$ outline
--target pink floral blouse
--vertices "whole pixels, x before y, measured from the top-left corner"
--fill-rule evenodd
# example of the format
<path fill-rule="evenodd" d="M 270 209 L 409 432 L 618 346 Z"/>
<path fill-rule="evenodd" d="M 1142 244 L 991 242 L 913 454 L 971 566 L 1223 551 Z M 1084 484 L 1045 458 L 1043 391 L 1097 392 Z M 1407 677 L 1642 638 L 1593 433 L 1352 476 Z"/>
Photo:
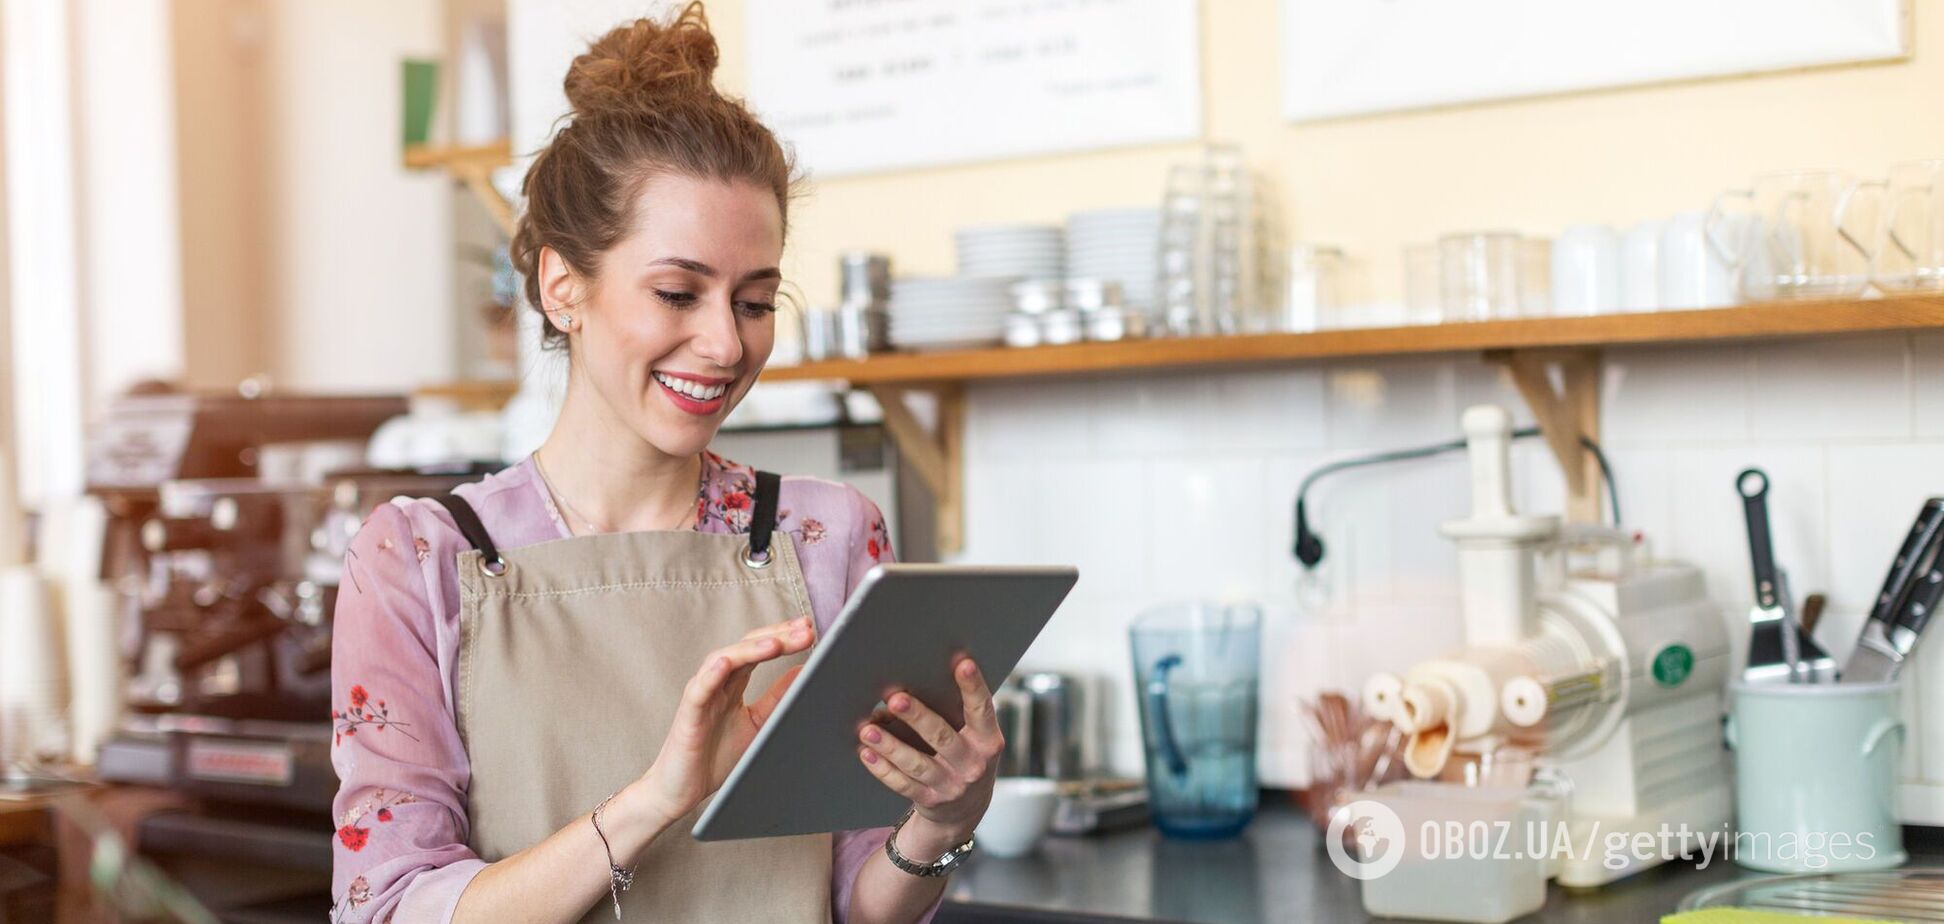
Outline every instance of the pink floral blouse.
<path fill-rule="evenodd" d="M 333 652 L 333 763 L 341 783 L 334 804 L 333 922 L 447 922 L 470 879 L 486 864 L 467 847 L 469 759 L 457 735 L 454 695 L 459 617 L 455 556 L 469 547 L 443 508 L 431 501 L 400 498 L 375 509 L 348 548 L 336 611 Z M 851 487 L 815 479 L 786 477 L 781 484 L 778 528 L 794 538 L 817 625 L 827 630 L 854 586 L 873 565 L 893 558 L 879 508 Z M 529 459 L 457 491 L 474 507 L 496 544 L 510 549 L 571 536 Z M 753 470 L 705 452 L 694 528 L 709 533 L 746 533 L 752 513 Z M 854 875 L 874 851 L 881 850 L 888 828 L 839 833 L 833 840 L 833 919 L 845 922 Z"/>

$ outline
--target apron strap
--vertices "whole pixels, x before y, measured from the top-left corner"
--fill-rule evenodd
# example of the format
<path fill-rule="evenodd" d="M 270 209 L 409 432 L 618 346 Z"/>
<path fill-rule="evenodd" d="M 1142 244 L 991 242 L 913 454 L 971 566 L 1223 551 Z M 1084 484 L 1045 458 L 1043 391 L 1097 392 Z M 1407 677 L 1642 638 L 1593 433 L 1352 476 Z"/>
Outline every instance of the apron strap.
<path fill-rule="evenodd" d="M 780 475 L 761 470 L 755 472 L 756 485 L 753 511 L 749 535 L 749 547 L 752 555 L 760 559 L 767 555 L 777 521 Z"/>
<path fill-rule="evenodd" d="M 458 529 L 471 546 L 482 554 L 481 569 L 491 577 L 505 572 L 505 562 L 471 505 L 465 499 L 449 493 L 431 497 L 451 514 Z"/>

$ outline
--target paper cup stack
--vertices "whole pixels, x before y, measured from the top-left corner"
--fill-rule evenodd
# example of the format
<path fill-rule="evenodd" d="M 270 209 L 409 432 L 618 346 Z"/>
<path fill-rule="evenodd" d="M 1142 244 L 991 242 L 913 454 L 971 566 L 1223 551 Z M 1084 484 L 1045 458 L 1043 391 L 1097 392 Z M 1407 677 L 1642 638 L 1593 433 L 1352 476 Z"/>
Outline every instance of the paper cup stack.
<path fill-rule="evenodd" d="M 967 228 L 955 232 L 959 277 L 972 277 L 1030 279 L 1058 282 L 1065 277 L 1065 244 L 1062 228 L 1052 225 L 1015 224 Z"/>
<path fill-rule="evenodd" d="M 1068 273 L 1070 277 L 1120 282 L 1126 306 L 1139 313 L 1150 313 L 1153 307 L 1157 273 L 1157 258 L 1162 220 L 1161 210 L 1153 207 L 1132 207 L 1077 212 L 1069 217 L 1066 230 Z"/>

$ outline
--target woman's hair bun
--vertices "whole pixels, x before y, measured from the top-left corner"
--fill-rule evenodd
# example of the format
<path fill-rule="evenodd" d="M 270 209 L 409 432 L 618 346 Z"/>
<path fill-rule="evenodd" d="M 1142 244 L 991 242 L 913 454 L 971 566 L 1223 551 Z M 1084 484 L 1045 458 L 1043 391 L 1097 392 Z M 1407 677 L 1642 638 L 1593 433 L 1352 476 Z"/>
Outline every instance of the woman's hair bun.
<path fill-rule="evenodd" d="M 654 108 L 670 98 L 714 93 L 712 78 L 719 59 L 719 50 L 699 1 L 689 3 L 675 18 L 664 24 L 645 18 L 616 27 L 590 45 L 587 51 L 573 60 L 564 82 L 566 97 L 578 119 L 601 113 L 641 111 Z"/>

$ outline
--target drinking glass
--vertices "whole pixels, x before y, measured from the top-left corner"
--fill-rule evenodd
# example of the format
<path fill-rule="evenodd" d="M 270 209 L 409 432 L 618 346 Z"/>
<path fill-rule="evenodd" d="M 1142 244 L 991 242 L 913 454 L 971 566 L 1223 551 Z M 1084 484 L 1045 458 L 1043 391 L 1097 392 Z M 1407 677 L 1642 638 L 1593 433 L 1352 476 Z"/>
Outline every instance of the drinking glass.
<path fill-rule="evenodd" d="M 1521 305 L 1519 281 L 1522 252 L 1520 237 L 1516 233 L 1498 231 L 1446 235 L 1439 240 L 1441 299 L 1445 319 L 1453 321 L 1480 321 L 1518 317 Z"/>
<path fill-rule="evenodd" d="M 1163 332 L 1176 335 L 1234 334 L 1269 329 L 1277 315 L 1265 296 L 1280 278 L 1280 269 L 1262 258 L 1261 248 L 1274 240 L 1261 203 L 1264 193 L 1259 179 L 1248 168 L 1238 147 L 1221 145 L 1205 147 L 1199 163 L 1177 165 L 1170 170 L 1164 195 L 1157 272 L 1158 319 Z"/>
<path fill-rule="evenodd" d="M 1856 237 L 1841 230 L 1839 206 L 1850 196 L 1855 185 L 1847 175 L 1836 171 L 1798 171 L 1758 176 L 1749 188 L 1729 191 L 1717 197 L 1703 228 L 1710 242 L 1737 268 L 1738 288 L 1746 299 L 1832 298 L 1858 295 L 1869 283 L 1869 253 L 1856 245 Z M 1728 204 L 1738 200 L 1746 204 L 1740 209 L 1750 217 L 1739 232 L 1731 230 L 1726 219 L 1736 210 Z"/>
<path fill-rule="evenodd" d="M 1168 836 L 1198 839 L 1228 838 L 1244 830 L 1256 811 L 1258 789 L 1256 768 L 1260 611 L 1250 604 L 1186 603 L 1147 610 L 1131 626 L 1130 637 L 1143 734 L 1151 815 L 1157 827 Z"/>
<path fill-rule="evenodd" d="M 1288 282 L 1282 311 L 1273 329 L 1284 332 L 1299 333 L 1311 332 L 1329 326 L 1340 304 L 1339 287 L 1344 267 L 1344 256 L 1341 250 L 1332 246 L 1312 244 L 1296 244 L 1289 249 Z"/>
<path fill-rule="evenodd" d="M 1944 159 L 1904 163 L 1892 167 L 1887 179 L 1860 185 L 1882 189 L 1883 201 L 1874 230 L 1865 243 L 1844 230 L 1843 216 L 1838 217 L 1838 227 L 1856 250 L 1872 257 L 1871 279 L 1885 292 L 1933 292 L 1944 290 Z"/>
<path fill-rule="evenodd" d="M 1182 164 L 1170 169 L 1163 202 L 1156 281 L 1159 321 L 1163 330 L 1172 335 L 1190 335 L 1201 332 L 1209 295 L 1208 273 L 1211 262 L 1207 254 L 1209 238 L 1204 232 L 1209 169 L 1203 164 Z"/>

